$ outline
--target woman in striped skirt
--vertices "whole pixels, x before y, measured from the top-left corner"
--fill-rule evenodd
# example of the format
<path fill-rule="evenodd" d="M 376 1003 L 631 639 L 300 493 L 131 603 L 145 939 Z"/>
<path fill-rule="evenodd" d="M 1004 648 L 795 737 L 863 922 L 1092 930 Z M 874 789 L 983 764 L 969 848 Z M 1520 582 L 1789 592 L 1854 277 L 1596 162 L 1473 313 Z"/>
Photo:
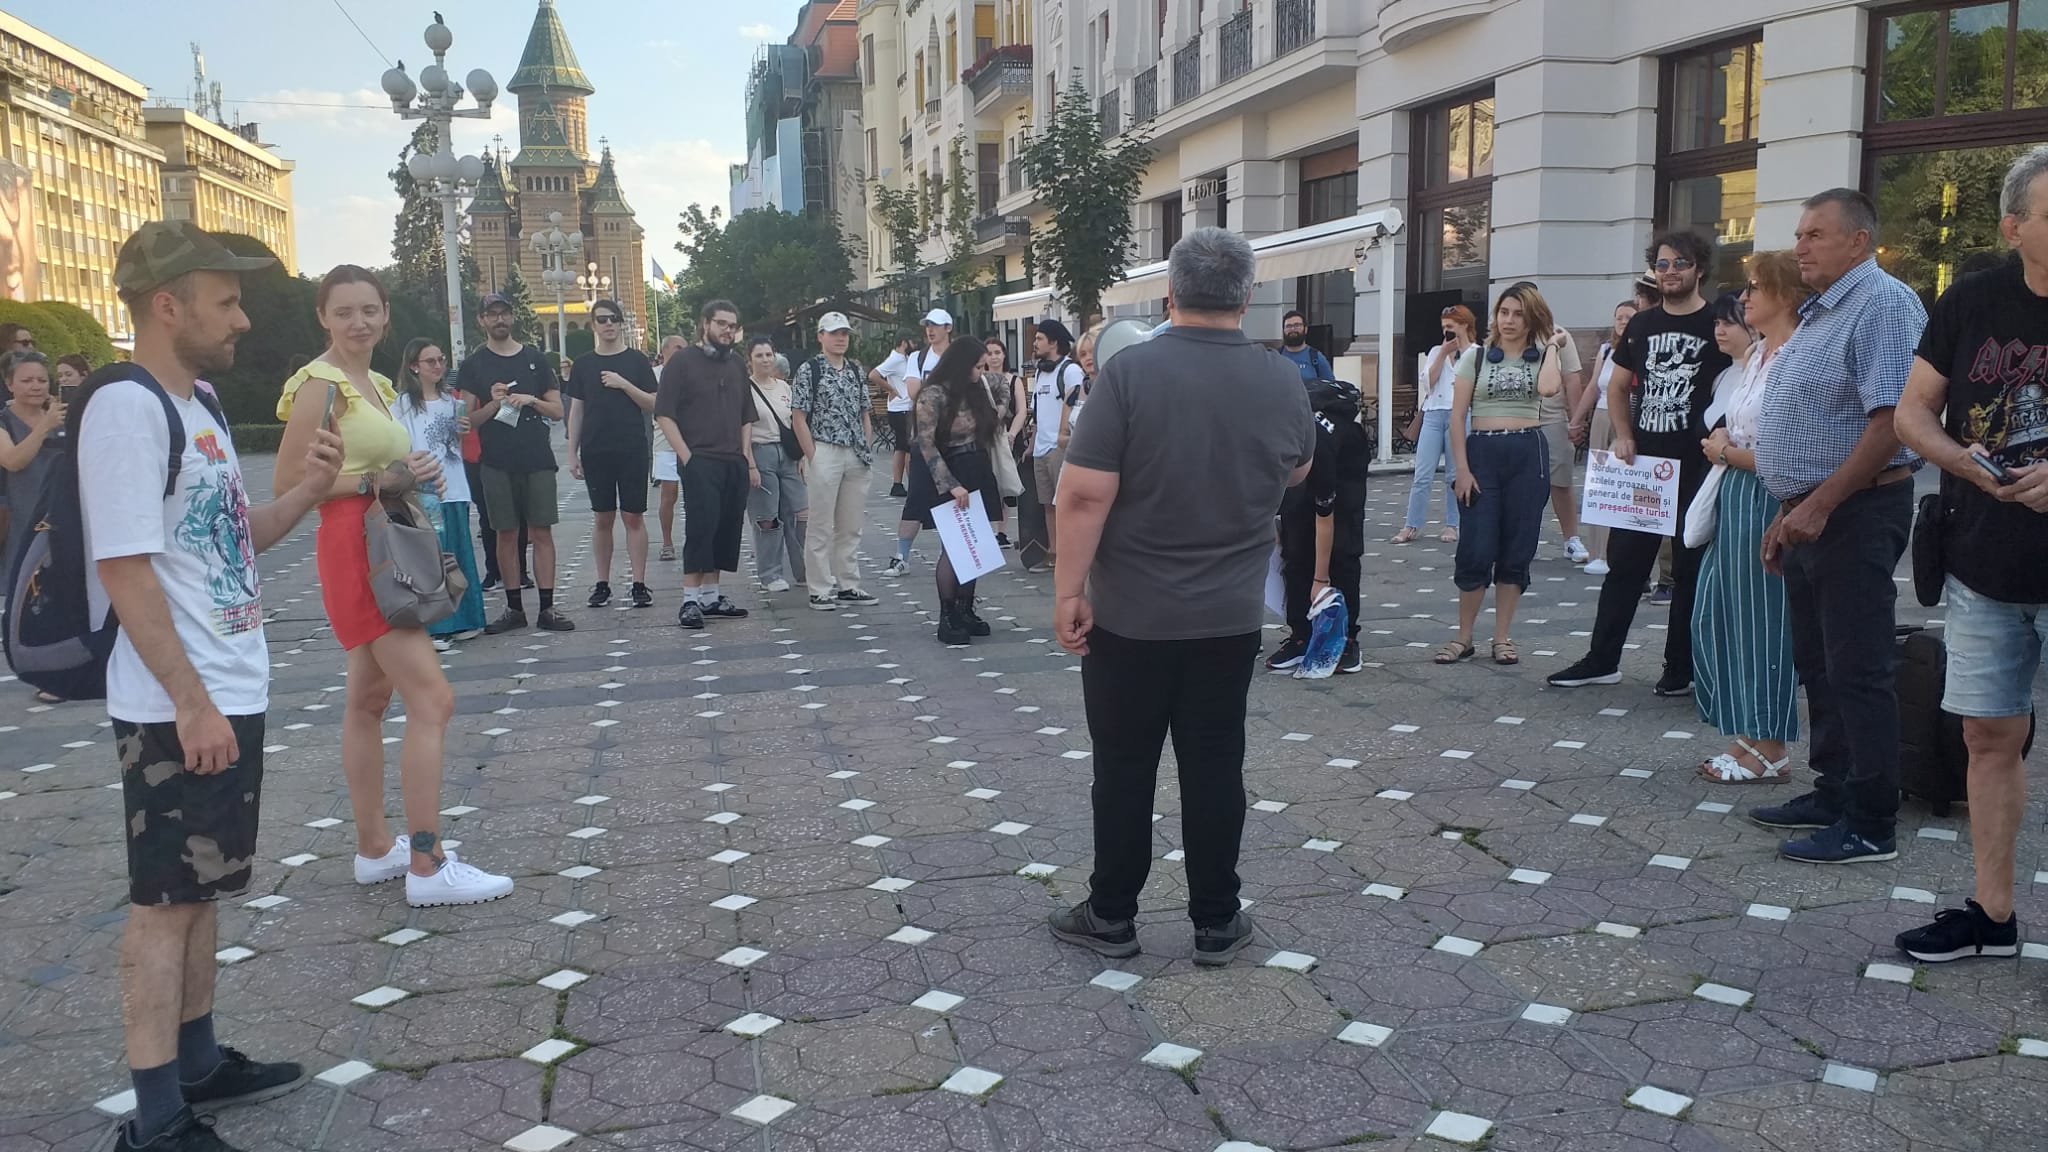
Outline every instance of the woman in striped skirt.
<path fill-rule="evenodd" d="M 1730 737 L 1729 749 L 1700 765 L 1700 774 L 1719 783 L 1767 783 L 1787 778 L 1787 745 L 1798 737 L 1797 686 L 1791 650 L 1786 593 L 1782 578 L 1763 570 L 1760 542 L 1779 508 L 1755 473 L 1757 425 L 1775 356 L 1799 323 L 1799 306 L 1808 295 L 1791 252 L 1760 253 L 1749 261 L 1747 289 L 1716 304 L 1716 336 L 1735 361 L 1717 384 L 1713 408 L 1725 414 L 1702 445 L 1708 460 L 1723 467 L 1715 534 L 1703 558 L 1696 595 L 1693 650 L 1696 699 L 1700 717 Z"/>

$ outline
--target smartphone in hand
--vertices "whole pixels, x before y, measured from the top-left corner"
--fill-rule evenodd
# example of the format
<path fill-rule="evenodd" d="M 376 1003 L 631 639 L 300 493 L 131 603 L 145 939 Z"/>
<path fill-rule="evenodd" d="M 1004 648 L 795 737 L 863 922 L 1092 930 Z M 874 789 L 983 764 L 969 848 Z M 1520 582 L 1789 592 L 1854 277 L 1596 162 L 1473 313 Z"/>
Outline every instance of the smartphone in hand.
<path fill-rule="evenodd" d="M 1991 476 L 2001 485 L 2009 485 L 2017 482 L 2017 476 L 1993 459 L 1983 453 L 1971 453 L 1971 460 Z"/>

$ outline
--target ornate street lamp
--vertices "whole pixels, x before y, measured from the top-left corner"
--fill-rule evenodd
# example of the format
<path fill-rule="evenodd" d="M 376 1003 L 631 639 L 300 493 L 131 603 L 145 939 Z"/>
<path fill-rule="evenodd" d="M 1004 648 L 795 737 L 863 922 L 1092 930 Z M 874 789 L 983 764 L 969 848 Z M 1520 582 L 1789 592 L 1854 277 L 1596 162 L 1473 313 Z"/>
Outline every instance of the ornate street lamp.
<path fill-rule="evenodd" d="M 565 296 L 570 289 L 579 287 L 579 275 L 572 271 L 570 262 L 582 256 L 584 238 L 579 229 L 565 233 L 560 227 L 563 217 L 559 211 L 552 211 L 548 218 L 548 227 L 534 232 L 530 238 L 530 247 L 541 259 L 543 267 L 542 279 L 545 286 L 552 288 L 557 308 L 558 334 L 557 350 L 566 361 L 566 329 Z"/>
<path fill-rule="evenodd" d="M 408 161 L 408 172 L 442 204 L 444 257 L 449 313 L 451 363 L 459 363 L 466 353 L 460 270 L 462 226 L 459 217 L 460 199 L 473 194 L 485 174 L 485 160 L 475 155 L 457 155 L 452 141 L 452 119 L 488 119 L 499 86 L 486 69 L 473 69 L 467 76 L 468 93 L 475 99 L 474 108 L 460 109 L 465 87 L 452 81 L 444 59 L 454 37 L 437 12 L 435 22 L 426 29 L 424 39 L 436 62 L 421 70 L 417 86 L 401 63 L 384 73 L 381 85 L 401 120 L 426 120 L 436 127 L 437 151 L 414 154 Z"/>

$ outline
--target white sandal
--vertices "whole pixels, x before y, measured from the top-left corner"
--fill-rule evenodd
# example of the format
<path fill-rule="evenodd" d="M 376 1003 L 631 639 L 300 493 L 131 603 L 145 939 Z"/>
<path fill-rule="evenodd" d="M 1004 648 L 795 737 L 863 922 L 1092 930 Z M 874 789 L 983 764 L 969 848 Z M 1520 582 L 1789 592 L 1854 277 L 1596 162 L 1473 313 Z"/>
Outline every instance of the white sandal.
<path fill-rule="evenodd" d="M 1699 774 L 1710 781 L 1725 784 L 1749 784 L 1777 782 L 1788 778 L 1790 755 L 1774 763 L 1746 741 L 1737 739 L 1737 745 L 1764 765 L 1764 771 L 1759 773 L 1737 758 L 1726 753 L 1719 754 L 1700 765 Z"/>

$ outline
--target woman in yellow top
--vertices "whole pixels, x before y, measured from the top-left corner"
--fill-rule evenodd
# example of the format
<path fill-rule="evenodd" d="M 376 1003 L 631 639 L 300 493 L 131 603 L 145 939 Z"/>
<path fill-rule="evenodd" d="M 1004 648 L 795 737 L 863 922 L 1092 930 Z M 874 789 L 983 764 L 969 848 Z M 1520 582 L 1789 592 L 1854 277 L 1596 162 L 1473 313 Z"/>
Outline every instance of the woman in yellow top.
<path fill-rule="evenodd" d="M 388 380 L 370 369 L 371 354 L 389 328 L 388 297 L 375 275 L 360 266 L 340 265 L 323 277 L 316 295 L 316 313 L 329 338 L 327 350 L 286 381 L 277 411 L 286 424 L 274 477 L 281 492 L 300 483 L 306 449 L 325 419 L 344 442 L 343 467 L 322 505 L 315 552 L 323 601 L 337 640 L 347 653 L 347 688 L 341 756 L 357 830 L 356 881 L 366 885 L 406 876 L 407 901 L 414 906 L 475 903 L 507 895 L 514 882 L 463 864 L 440 846 L 439 817 L 444 741 L 454 708 L 454 696 L 425 629 L 392 627 L 382 616 L 370 587 L 364 516 L 377 494 L 394 495 L 440 486 L 440 466 L 432 454 L 413 451 L 408 431 L 391 415 L 397 396 Z M 404 701 L 407 724 L 400 755 L 401 792 L 411 836 L 392 836 L 385 818 L 382 724 L 394 690 Z"/>

